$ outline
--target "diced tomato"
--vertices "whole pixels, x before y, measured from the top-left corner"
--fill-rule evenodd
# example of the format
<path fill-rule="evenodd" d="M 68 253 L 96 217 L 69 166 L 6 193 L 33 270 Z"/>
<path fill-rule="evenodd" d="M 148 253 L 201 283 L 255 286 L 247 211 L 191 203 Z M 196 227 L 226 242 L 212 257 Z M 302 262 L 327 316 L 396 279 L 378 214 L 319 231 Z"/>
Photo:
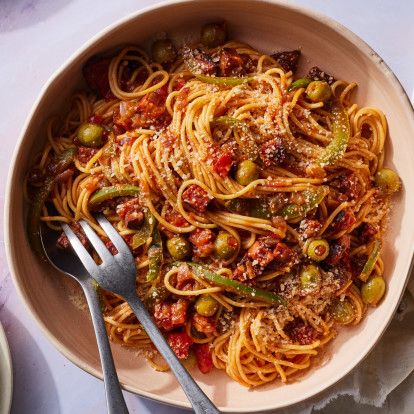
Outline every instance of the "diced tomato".
<path fill-rule="evenodd" d="M 349 234 L 345 234 L 330 244 L 329 254 L 325 261 L 327 263 L 330 265 L 338 265 L 342 260 L 346 265 L 349 261 L 349 254 L 351 239 Z"/>
<path fill-rule="evenodd" d="M 178 358 L 183 359 L 187 358 L 189 354 L 189 349 L 193 342 L 192 338 L 184 332 L 180 332 L 178 333 L 174 332 L 169 334 L 167 340 L 170 346 L 177 356 Z"/>
<path fill-rule="evenodd" d="M 114 116 L 114 123 L 122 128 L 126 130 L 154 126 L 160 126 L 166 123 L 171 119 L 166 109 L 165 103 L 168 93 L 168 88 L 166 84 L 164 86 L 156 90 L 145 95 L 138 103 L 134 100 L 130 101 L 121 101 L 119 107 L 119 113 Z"/>
<path fill-rule="evenodd" d="M 185 324 L 186 320 L 188 304 L 188 302 L 180 298 L 177 302 L 172 304 L 172 308 L 171 312 L 172 316 L 172 322 L 174 326 L 181 326 Z"/>
<path fill-rule="evenodd" d="M 243 282 L 254 279 L 258 275 L 259 275 L 263 272 L 263 268 L 258 265 L 252 265 L 253 260 L 245 255 L 237 265 L 232 274 L 231 278 L 238 281 Z"/>
<path fill-rule="evenodd" d="M 93 114 L 88 118 L 88 122 L 100 125 L 103 123 L 103 117 L 101 115 L 97 114 Z"/>
<path fill-rule="evenodd" d="M 204 229 L 198 228 L 191 232 L 189 237 L 189 241 L 193 244 L 194 248 L 193 251 L 195 256 L 200 257 L 208 257 L 214 250 L 214 246 L 215 234 L 209 229 Z"/>
<path fill-rule="evenodd" d="M 177 227 L 184 227 L 188 225 L 189 224 L 182 215 L 175 210 L 170 206 L 167 210 L 165 214 L 165 220 L 169 223 Z M 159 228 L 169 239 L 175 236 L 175 233 L 172 232 L 162 225 L 160 225 Z"/>
<path fill-rule="evenodd" d="M 88 85 L 92 90 L 99 94 L 101 98 L 110 99 L 114 98 L 114 97 L 110 89 L 108 71 L 111 59 L 109 58 L 105 58 L 93 57 L 87 61 L 83 69 L 83 74 Z"/>
<path fill-rule="evenodd" d="M 177 81 L 175 85 L 174 86 L 174 90 L 177 91 L 181 89 L 186 85 L 186 81 L 183 79 L 178 81 Z"/>
<path fill-rule="evenodd" d="M 79 146 L 78 151 L 78 159 L 80 163 L 85 164 L 98 152 L 98 149 L 94 148 L 91 148 L 83 146 Z"/>
<path fill-rule="evenodd" d="M 261 242 L 260 238 L 248 249 L 247 256 L 251 259 L 257 261 L 259 266 L 264 267 L 268 264 L 274 259 L 274 255 L 272 249 Z"/>
<path fill-rule="evenodd" d="M 233 164 L 233 157 L 231 153 L 229 152 L 223 152 L 213 163 L 213 167 L 214 171 L 222 177 L 227 177 L 230 170 Z"/>
<path fill-rule="evenodd" d="M 298 318 L 288 323 L 284 328 L 284 329 L 291 339 L 293 341 L 298 343 L 302 345 L 308 345 L 312 343 L 317 337 L 317 332 L 311 325 L 305 324 L 302 320 Z"/>
<path fill-rule="evenodd" d="M 188 187 L 182 194 L 182 198 L 184 202 L 196 210 L 197 212 L 202 213 L 206 211 L 210 200 L 210 195 L 199 186 L 194 184 Z"/>
<path fill-rule="evenodd" d="M 304 240 L 312 237 L 316 237 L 322 227 L 322 225 L 318 220 L 314 219 L 303 219 L 300 223 L 298 231 Z"/>
<path fill-rule="evenodd" d="M 183 265 L 179 267 L 176 277 L 176 288 L 181 290 L 185 290 L 184 287 L 192 285 L 192 282 L 194 282 L 194 279 L 190 270 L 187 265 Z"/>
<path fill-rule="evenodd" d="M 179 326 L 183 326 L 186 321 L 187 310 L 188 304 L 186 300 L 180 299 L 174 303 L 156 303 L 154 310 L 154 316 L 157 326 L 167 331 Z"/>
<path fill-rule="evenodd" d="M 362 191 L 362 187 L 356 175 L 352 172 L 344 172 L 339 175 L 328 184 L 334 188 L 341 193 L 345 195 L 347 199 L 353 199 L 357 198 Z"/>
<path fill-rule="evenodd" d="M 216 322 L 214 318 L 212 317 L 208 317 L 195 313 L 192 319 L 192 323 L 194 327 L 197 331 L 205 334 L 209 334 L 215 332 L 216 330 Z"/>
<path fill-rule="evenodd" d="M 282 242 L 278 242 L 273 252 L 274 254 L 274 260 L 279 263 L 285 265 L 292 264 L 296 259 L 296 255 L 295 251 L 284 243 Z"/>
<path fill-rule="evenodd" d="M 285 51 L 279 52 L 271 56 L 278 62 L 278 63 L 285 72 L 292 71 L 294 74 L 296 70 L 298 65 L 299 59 L 301 55 L 301 51 L 299 50 L 293 50 L 289 51 Z"/>
<path fill-rule="evenodd" d="M 144 219 L 144 213 L 139 201 L 139 198 L 135 197 L 125 202 L 119 204 L 116 208 L 116 212 L 120 218 L 124 221 L 126 227 L 133 229 L 137 229 L 141 226 Z"/>
<path fill-rule="evenodd" d="M 165 216 L 166 221 L 175 226 L 180 227 L 184 227 L 188 225 L 188 223 L 182 215 L 171 207 L 167 209 Z"/>
<path fill-rule="evenodd" d="M 233 76 L 243 74 L 245 73 L 244 68 L 245 63 L 243 57 L 236 50 L 228 48 L 221 49 L 219 64 L 220 72 L 220 76 Z"/>
<path fill-rule="evenodd" d="M 201 372 L 205 374 L 210 372 L 213 368 L 213 362 L 210 350 L 208 344 L 196 344 L 194 347 L 194 351 L 196 358 L 198 367 Z"/>
<path fill-rule="evenodd" d="M 356 221 L 356 219 L 352 211 L 348 209 L 347 209 L 340 211 L 334 219 L 332 223 L 332 227 L 335 232 L 340 232 L 344 230 L 349 229 Z"/>
<path fill-rule="evenodd" d="M 196 49 L 187 47 L 183 47 L 183 53 L 184 62 L 190 67 L 192 72 L 197 73 L 208 75 L 212 75 L 216 74 L 217 68 L 217 63 L 213 61 L 212 57 L 207 53 L 200 49 Z"/>
<path fill-rule="evenodd" d="M 86 236 L 82 228 L 78 223 L 75 222 L 70 224 L 70 226 L 73 231 L 84 247 L 89 248 L 90 246 L 89 241 Z M 69 241 L 67 237 L 63 231 L 60 236 L 58 238 L 56 243 L 59 248 L 65 249 L 69 247 L 70 245 Z"/>

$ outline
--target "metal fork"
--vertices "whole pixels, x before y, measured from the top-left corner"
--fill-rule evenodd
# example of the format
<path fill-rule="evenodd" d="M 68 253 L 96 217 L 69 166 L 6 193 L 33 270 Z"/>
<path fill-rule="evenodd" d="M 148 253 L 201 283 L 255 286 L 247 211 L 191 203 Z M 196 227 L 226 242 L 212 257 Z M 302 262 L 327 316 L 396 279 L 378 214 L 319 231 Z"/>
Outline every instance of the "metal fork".
<path fill-rule="evenodd" d="M 102 288 L 121 296 L 127 301 L 137 318 L 160 353 L 169 365 L 197 414 L 216 414 L 220 413 L 183 366 L 153 321 L 145 306 L 136 294 L 136 270 L 134 258 L 127 244 L 107 219 L 101 214 L 95 217 L 117 250 L 118 254 L 112 255 L 99 237 L 86 221 L 82 220 L 79 222 L 91 244 L 102 260 L 101 264 L 97 265 L 70 227 L 62 222 L 62 228 L 68 238 L 70 243 L 86 269 Z"/>

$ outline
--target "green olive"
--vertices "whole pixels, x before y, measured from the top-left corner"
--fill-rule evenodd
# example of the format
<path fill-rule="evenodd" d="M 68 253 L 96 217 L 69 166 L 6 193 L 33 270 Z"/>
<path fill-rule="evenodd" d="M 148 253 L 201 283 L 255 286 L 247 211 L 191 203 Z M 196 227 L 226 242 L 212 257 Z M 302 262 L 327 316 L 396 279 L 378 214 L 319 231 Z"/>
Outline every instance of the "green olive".
<path fill-rule="evenodd" d="M 306 265 L 302 270 L 300 274 L 300 281 L 302 289 L 306 291 L 312 291 L 316 289 L 320 284 L 321 282 L 321 278 L 320 271 L 318 267 L 314 265 Z"/>
<path fill-rule="evenodd" d="M 161 64 L 170 63 L 176 59 L 177 53 L 174 45 L 170 39 L 160 39 L 155 41 L 152 45 L 152 57 L 154 61 Z"/>
<path fill-rule="evenodd" d="M 225 207 L 230 211 L 239 214 L 245 215 L 248 213 L 249 207 L 249 203 L 247 199 L 246 199 L 234 198 L 236 199 L 232 199 L 225 202 Z"/>
<path fill-rule="evenodd" d="M 338 323 L 346 325 L 352 322 L 355 318 L 355 310 L 351 302 L 347 299 L 341 300 L 337 299 L 332 303 L 331 308 L 331 312 L 334 320 Z"/>
<path fill-rule="evenodd" d="M 170 293 L 166 287 L 162 286 L 157 287 L 153 286 L 152 286 L 145 295 L 144 302 L 148 310 L 153 311 L 156 303 L 162 302 L 166 300 L 168 297 Z"/>
<path fill-rule="evenodd" d="M 331 97 L 332 96 L 332 92 L 330 87 L 327 82 L 323 81 L 313 81 L 307 86 L 306 91 L 306 93 L 309 99 L 313 102 L 320 102 L 320 101 L 324 102 L 328 101 Z"/>
<path fill-rule="evenodd" d="M 237 242 L 235 238 L 229 233 L 221 230 L 218 234 L 216 239 L 214 243 L 215 249 L 215 256 L 222 260 L 226 260 L 233 256 L 237 249 Z"/>
<path fill-rule="evenodd" d="M 187 358 L 181 359 L 180 361 L 184 366 L 187 369 L 191 369 L 195 367 L 197 361 L 194 353 L 190 348 Z"/>
<path fill-rule="evenodd" d="M 384 168 L 380 170 L 375 174 L 375 182 L 378 187 L 386 194 L 391 194 L 398 191 L 401 186 L 401 182 L 399 176 L 392 170 L 388 168 Z"/>
<path fill-rule="evenodd" d="M 378 276 L 375 276 L 362 285 L 361 292 L 362 299 L 365 304 L 372 305 L 376 305 L 380 301 L 383 296 L 385 292 L 385 282 L 383 278 Z"/>
<path fill-rule="evenodd" d="M 237 182 L 242 185 L 247 185 L 256 180 L 259 178 L 259 173 L 257 164 L 250 160 L 246 160 L 241 162 L 238 166 L 235 177 Z"/>
<path fill-rule="evenodd" d="M 210 23 L 203 26 L 201 31 L 201 35 L 200 39 L 203 44 L 208 47 L 216 47 L 222 45 L 226 41 L 227 35 L 226 27 L 225 23 Z"/>
<path fill-rule="evenodd" d="M 79 126 L 77 133 L 77 138 L 82 145 L 89 147 L 98 147 L 102 146 L 103 142 L 103 133 L 104 131 L 102 126 L 96 124 L 90 123 L 84 123 Z"/>
<path fill-rule="evenodd" d="M 324 239 L 314 239 L 308 245 L 306 253 L 308 257 L 312 260 L 317 261 L 321 261 L 323 260 L 328 256 L 329 252 L 329 243 Z"/>
<path fill-rule="evenodd" d="M 219 305 L 219 304 L 212 296 L 205 294 L 201 294 L 198 298 L 195 304 L 195 309 L 197 313 L 203 316 L 209 317 L 214 315 L 218 309 Z"/>
<path fill-rule="evenodd" d="M 190 244 L 187 239 L 183 236 L 179 236 L 177 235 L 172 238 L 168 240 L 166 244 L 167 246 L 168 251 L 174 260 L 181 260 L 185 258 L 191 253 L 191 249 Z"/>

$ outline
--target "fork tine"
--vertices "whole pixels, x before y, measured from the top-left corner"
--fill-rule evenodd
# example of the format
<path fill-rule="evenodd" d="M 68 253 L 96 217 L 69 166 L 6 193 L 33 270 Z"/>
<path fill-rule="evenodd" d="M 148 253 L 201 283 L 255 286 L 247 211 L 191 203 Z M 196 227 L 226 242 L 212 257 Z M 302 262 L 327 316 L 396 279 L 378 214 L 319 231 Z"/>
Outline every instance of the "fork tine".
<path fill-rule="evenodd" d="M 113 261 L 113 255 L 109 251 L 98 235 L 95 232 L 85 220 L 80 220 L 79 223 L 82 227 L 84 231 L 90 242 L 102 260 L 103 263 Z"/>
<path fill-rule="evenodd" d="M 112 225 L 106 218 L 103 214 L 97 214 L 96 218 L 98 222 L 114 245 L 120 254 L 124 255 L 124 256 L 128 255 L 133 259 L 132 254 L 128 246 L 120 234 L 116 230 Z"/>
<path fill-rule="evenodd" d="M 70 227 L 70 226 L 65 223 L 60 223 L 62 224 L 62 228 L 70 243 L 75 252 L 87 271 L 92 275 L 95 275 L 97 272 L 97 266 L 87 250 L 82 244 L 78 238 Z"/>

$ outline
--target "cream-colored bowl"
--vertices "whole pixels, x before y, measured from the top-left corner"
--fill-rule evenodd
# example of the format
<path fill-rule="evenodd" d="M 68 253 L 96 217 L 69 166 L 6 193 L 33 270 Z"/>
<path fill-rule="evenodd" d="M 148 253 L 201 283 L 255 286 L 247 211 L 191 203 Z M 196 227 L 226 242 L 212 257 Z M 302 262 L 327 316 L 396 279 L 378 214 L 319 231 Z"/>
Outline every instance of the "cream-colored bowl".
<path fill-rule="evenodd" d="M 109 27 L 90 41 L 65 63 L 45 86 L 25 124 L 14 155 L 8 183 L 6 207 L 6 238 L 9 263 L 17 287 L 28 308 L 47 336 L 63 354 L 80 367 L 98 377 L 102 377 L 95 340 L 88 314 L 78 308 L 70 296 L 77 292 L 66 278 L 38 260 L 28 246 L 25 229 L 25 207 L 22 184 L 27 170 L 45 140 L 44 123 L 50 116 L 64 112 L 74 91 L 83 87 L 81 67 L 90 56 L 126 44 L 146 44 L 156 32 L 166 31 L 178 42 L 188 41 L 191 37 L 199 35 L 199 28 L 204 22 L 225 19 L 229 24 L 232 37 L 249 43 L 259 49 L 269 52 L 301 47 L 303 54 L 300 70 L 304 70 L 316 63 L 339 78 L 359 83 L 356 102 L 380 107 L 387 116 L 391 138 L 387 144 L 387 165 L 394 167 L 402 178 L 404 189 L 396 199 L 386 239 L 384 252 L 386 277 L 388 286 L 386 297 L 378 308 L 370 312 L 358 327 L 343 330 L 328 351 L 329 360 L 320 367 L 312 370 L 299 381 L 288 385 L 273 384 L 250 391 L 230 380 L 224 373 L 217 370 L 207 376 L 194 371 L 194 376 L 204 390 L 223 411 L 251 412 L 287 406 L 312 396 L 338 381 L 364 358 L 385 330 L 404 290 L 413 255 L 414 235 L 414 121 L 412 108 L 401 86 L 391 71 L 374 51 L 350 31 L 331 20 L 303 9 L 272 2 L 243 0 L 234 1 L 208 0 L 204 1 L 177 1 L 165 3 L 138 12 Z M 115 346 L 113 348 L 120 380 L 125 388 L 140 395 L 179 406 L 189 406 L 186 398 L 171 374 L 154 372 L 134 351 Z"/>

